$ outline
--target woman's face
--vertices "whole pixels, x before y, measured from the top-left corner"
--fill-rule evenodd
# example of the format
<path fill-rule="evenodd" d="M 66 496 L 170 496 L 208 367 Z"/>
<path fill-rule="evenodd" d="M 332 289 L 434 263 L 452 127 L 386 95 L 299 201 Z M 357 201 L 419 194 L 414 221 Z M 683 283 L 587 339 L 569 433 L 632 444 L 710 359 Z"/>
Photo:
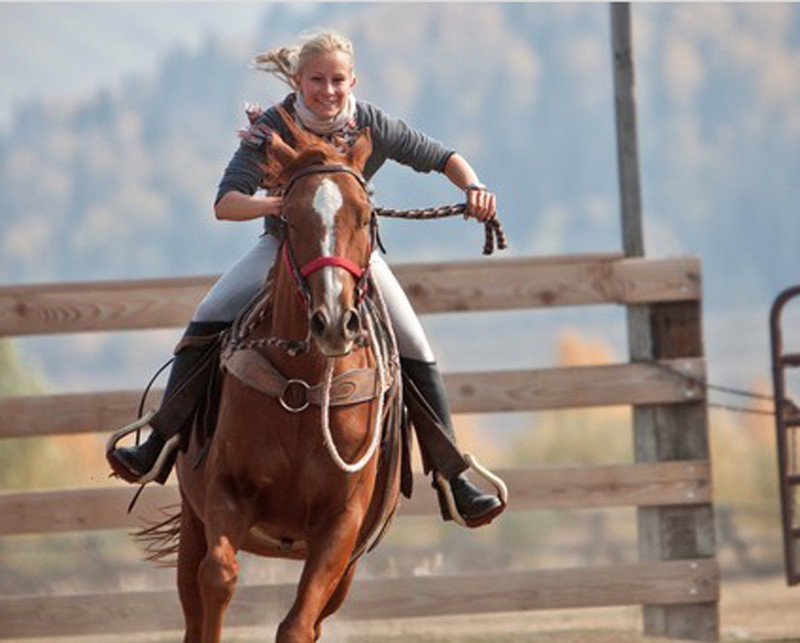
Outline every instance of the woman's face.
<path fill-rule="evenodd" d="M 296 78 L 298 90 L 302 95 L 307 106 L 316 116 L 322 119 L 331 119 L 340 113 L 345 107 L 349 96 L 356 81 L 352 68 L 352 60 L 345 52 L 336 51 L 317 54 L 310 57 L 305 61 Z"/>

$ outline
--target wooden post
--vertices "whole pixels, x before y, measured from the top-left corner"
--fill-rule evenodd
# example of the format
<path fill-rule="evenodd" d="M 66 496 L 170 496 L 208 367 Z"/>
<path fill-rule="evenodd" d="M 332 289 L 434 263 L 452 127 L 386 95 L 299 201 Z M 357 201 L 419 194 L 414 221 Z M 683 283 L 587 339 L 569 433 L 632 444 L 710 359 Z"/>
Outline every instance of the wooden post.
<path fill-rule="evenodd" d="M 630 18 L 630 7 L 628 3 L 611 3 L 611 31 L 612 35 L 618 164 L 623 243 L 623 251 L 626 256 L 643 257 L 645 253 L 641 211 L 641 195 L 639 171 L 637 129 L 634 90 L 634 78 Z"/>
<path fill-rule="evenodd" d="M 644 248 L 634 92 L 634 73 L 631 38 L 630 4 L 626 3 L 611 3 L 611 23 L 623 249 L 627 256 L 644 256 Z M 706 403 L 701 402 L 673 405 L 645 405 L 633 407 L 635 457 L 638 462 L 693 459 L 704 460 L 709 458 Z M 629 352 L 631 361 L 650 361 L 656 359 L 683 357 L 703 357 L 700 302 L 627 306 Z M 716 552 L 712 505 L 707 503 L 688 507 L 664 507 L 642 508 L 638 509 L 639 554 L 642 561 L 713 558 Z M 661 606 L 645 605 L 643 615 L 645 635 L 700 640 L 719 640 L 718 602 Z"/>

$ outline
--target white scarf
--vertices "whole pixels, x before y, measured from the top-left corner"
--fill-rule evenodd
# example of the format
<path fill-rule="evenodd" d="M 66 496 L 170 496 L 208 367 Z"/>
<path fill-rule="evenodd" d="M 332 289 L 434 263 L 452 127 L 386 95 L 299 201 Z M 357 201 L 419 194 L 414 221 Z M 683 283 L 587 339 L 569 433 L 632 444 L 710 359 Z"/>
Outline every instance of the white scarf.
<path fill-rule="evenodd" d="M 343 128 L 348 122 L 354 118 L 356 109 L 356 99 L 352 92 L 349 94 L 344 109 L 331 119 L 321 119 L 315 115 L 307 106 L 301 93 L 297 92 L 294 106 L 296 115 L 302 126 L 311 131 L 317 134 L 322 135 L 330 134 Z"/>

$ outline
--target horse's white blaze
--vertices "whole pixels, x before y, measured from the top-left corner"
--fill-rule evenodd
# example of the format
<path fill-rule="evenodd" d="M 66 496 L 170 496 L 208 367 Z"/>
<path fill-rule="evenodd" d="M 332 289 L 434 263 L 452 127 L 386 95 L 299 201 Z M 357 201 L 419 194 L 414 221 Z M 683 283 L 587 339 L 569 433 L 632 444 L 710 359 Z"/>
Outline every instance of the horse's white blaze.
<path fill-rule="evenodd" d="M 312 204 L 314 211 L 320 216 L 323 226 L 323 233 L 321 239 L 321 255 L 326 256 L 333 256 L 336 247 L 335 221 L 336 215 L 343 204 L 343 198 L 337 184 L 328 178 L 324 178 L 320 183 L 315 193 Z M 331 315 L 340 314 L 338 301 L 342 290 L 341 274 L 337 280 L 337 272 L 334 267 L 324 267 L 323 272 L 326 295 L 326 305 Z"/>

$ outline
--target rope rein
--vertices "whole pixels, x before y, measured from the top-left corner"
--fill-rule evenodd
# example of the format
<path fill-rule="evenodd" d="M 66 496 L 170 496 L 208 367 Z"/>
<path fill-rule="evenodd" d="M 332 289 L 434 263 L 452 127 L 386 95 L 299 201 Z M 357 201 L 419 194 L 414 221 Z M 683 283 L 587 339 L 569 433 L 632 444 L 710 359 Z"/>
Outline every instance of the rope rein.
<path fill-rule="evenodd" d="M 310 328 L 304 340 L 275 337 L 271 337 L 254 340 L 246 340 L 263 322 L 270 307 L 263 304 L 257 314 L 253 316 L 245 326 L 230 330 L 228 350 L 237 350 L 274 347 L 280 348 L 292 356 L 307 352 L 310 348 Z M 375 215 L 384 217 L 417 220 L 428 220 L 463 215 L 468 207 L 464 203 L 419 209 L 398 209 L 377 207 L 373 209 Z M 507 237 L 496 215 L 484 222 L 485 238 L 483 255 L 492 255 L 495 248 L 502 250 L 508 247 Z M 368 344 L 369 338 L 364 334 L 356 340 L 356 344 L 362 347 Z M 264 295 L 263 291 L 256 296 L 256 301 Z"/>
<path fill-rule="evenodd" d="M 324 443 L 335 464 L 343 471 L 354 474 L 364 468 L 374 455 L 380 442 L 384 402 L 384 393 L 386 389 L 386 382 L 385 363 L 388 358 L 377 340 L 373 323 L 372 316 L 364 305 L 365 316 L 369 337 L 376 363 L 380 384 L 378 399 L 378 406 L 376 412 L 372 438 L 368 450 L 358 461 L 351 464 L 346 462 L 339 453 L 331 434 L 329 413 L 330 407 L 330 392 L 334 367 L 334 359 L 329 358 L 326 365 L 325 380 L 321 403 L 321 425 Z"/>
<path fill-rule="evenodd" d="M 413 209 L 403 210 L 378 207 L 374 208 L 374 213 L 379 216 L 394 218 L 425 220 L 442 218 L 459 215 L 466 213 L 467 205 L 462 203 L 421 209 Z M 485 232 L 485 241 L 482 254 L 487 255 L 493 254 L 495 248 L 502 250 L 508 247 L 507 237 L 497 216 L 493 217 L 484 222 Z"/>

